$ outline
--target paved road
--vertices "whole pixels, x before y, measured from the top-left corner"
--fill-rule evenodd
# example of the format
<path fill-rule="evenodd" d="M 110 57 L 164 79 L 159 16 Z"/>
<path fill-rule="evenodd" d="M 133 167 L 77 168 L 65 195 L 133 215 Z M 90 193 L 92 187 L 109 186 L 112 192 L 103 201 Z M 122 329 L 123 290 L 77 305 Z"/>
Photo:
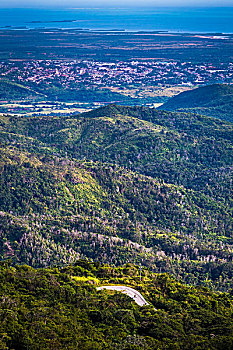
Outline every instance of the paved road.
<path fill-rule="evenodd" d="M 136 290 L 132 288 L 124 286 L 116 285 L 114 286 L 105 286 L 97 287 L 97 290 L 104 290 L 102 289 L 113 290 L 118 291 L 128 295 L 130 297 L 140 306 L 146 305 L 150 305 L 149 304 L 140 293 Z"/>

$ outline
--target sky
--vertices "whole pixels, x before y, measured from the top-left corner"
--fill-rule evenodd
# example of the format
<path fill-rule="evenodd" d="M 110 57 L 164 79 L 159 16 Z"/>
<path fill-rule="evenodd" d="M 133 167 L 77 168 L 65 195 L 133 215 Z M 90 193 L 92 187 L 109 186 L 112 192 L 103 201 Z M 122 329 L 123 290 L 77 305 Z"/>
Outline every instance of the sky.
<path fill-rule="evenodd" d="M 218 6 L 222 7 L 225 6 L 233 6 L 233 0 L 169 0 L 0 0 L 0 8 L 50 8 L 48 7 L 57 8 L 94 8 L 98 7 L 102 8 L 123 7 L 123 8 L 130 7 L 161 7 L 170 6 L 174 7 L 179 6 L 185 6 L 183 7 L 194 6 L 201 7 Z"/>

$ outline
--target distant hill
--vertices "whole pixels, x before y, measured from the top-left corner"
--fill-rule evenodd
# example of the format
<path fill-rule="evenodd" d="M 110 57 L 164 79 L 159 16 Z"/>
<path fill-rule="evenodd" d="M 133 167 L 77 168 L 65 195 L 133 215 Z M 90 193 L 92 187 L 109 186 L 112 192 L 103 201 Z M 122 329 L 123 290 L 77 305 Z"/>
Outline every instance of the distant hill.
<path fill-rule="evenodd" d="M 79 89 L 63 88 L 59 86 L 53 86 L 43 85 L 40 87 L 38 87 L 16 83 L 5 79 L 0 79 L 0 100 L 18 101 L 19 100 L 38 100 L 42 99 L 46 101 L 74 102 L 106 102 L 111 101 L 119 103 L 135 104 L 136 99 L 114 92 L 108 90 L 86 89 L 83 88 Z M 161 102 L 160 97 L 156 101 Z"/>
<path fill-rule="evenodd" d="M 11 100 L 30 99 L 35 99 L 39 97 L 37 96 L 43 95 L 38 92 L 35 91 L 29 87 L 3 79 L 0 79 L 0 100 Z"/>
<path fill-rule="evenodd" d="M 172 98 L 164 104 L 157 109 L 161 110 L 176 111 L 191 112 L 206 115 L 233 122 L 233 85 L 215 84 L 211 85 L 180 93 L 180 94 Z"/>
<path fill-rule="evenodd" d="M 31 83 L 23 83 L 21 84 L 10 81 L 6 79 L 0 79 L 0 100 L 15 101 L 23 100 L 38 101 L 42 100 L 43 101 L 69 102 L 90 103 L 96 102 L 101 103 L 120 103 L 126 105 L 131 105 L 156 102 L 160 103 L 165 101 L 168 97 L 161 97 L 135 98 L 116 92 L 111 91 L 108 89 L 86 88 L 77 86 L 73 87 L 63 87 L 59 85 L 49 85 L 44 83 L 36 86 Z"/>

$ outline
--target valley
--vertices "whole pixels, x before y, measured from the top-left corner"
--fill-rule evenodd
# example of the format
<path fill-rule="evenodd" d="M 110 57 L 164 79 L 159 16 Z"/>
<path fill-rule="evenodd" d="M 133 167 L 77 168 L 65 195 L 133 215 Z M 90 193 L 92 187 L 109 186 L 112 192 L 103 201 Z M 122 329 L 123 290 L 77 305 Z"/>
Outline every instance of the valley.
<path fill-rule="evenodd" d="M 86 9 L 51 10 L 29 9 L 0 9 L 3 24 L 0 30 L 0 350 L 11 350 L 233 350 L 233 143 L 233 34 L 229 32 L 201 32 L 201 28 L 209 25 L 208 17 L 214 14 L 223 28 L 230 20 L 230 9 L 162 9 L 156 11 L 115 9 Z M 160 18 L 176 28 L 188 25 L 191 29 L 196 17 L 200 19 L 200 32 L 180 30 L 145 30 L 151 25 L 156 27 Z M 116 14 L 120 14 L 129 28 L 140 22 L 146 29 L 118 29 L 122 24 Z M 13 22 L 9 25 L 7 16 L 10 12 L 15 15 Z"/>

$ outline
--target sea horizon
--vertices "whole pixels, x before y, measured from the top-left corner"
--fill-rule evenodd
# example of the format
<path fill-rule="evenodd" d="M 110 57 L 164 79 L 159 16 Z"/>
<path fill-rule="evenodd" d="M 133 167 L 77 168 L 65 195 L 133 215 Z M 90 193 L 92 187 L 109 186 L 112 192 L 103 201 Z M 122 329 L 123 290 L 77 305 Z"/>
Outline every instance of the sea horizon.
<path fill-rule="evenodd" d="M 233 34 L 233 28 L 232 22 L 233 14 L 233 7 L 180 7 L 176 8 L 170 7 L 158 8 L 138 8 L 134 9 L 130 8 L 113 8 L 105 9 L 101 8 L 57 9 L 47 8 L 49 9 L 35 8 L 0 8 L 0 17 L 1 29 L 68 29 L 101 30 L 144 31 L 159 31 L 189 33 L 210 33 Z"/>

